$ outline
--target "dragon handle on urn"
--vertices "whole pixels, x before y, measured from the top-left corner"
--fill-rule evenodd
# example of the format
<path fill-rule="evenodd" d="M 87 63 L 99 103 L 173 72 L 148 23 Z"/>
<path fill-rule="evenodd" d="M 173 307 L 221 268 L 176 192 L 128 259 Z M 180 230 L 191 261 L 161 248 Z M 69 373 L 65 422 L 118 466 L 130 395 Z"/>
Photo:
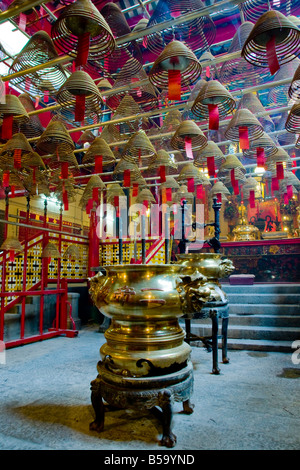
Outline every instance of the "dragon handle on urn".
<path fill-rule="evenodd" d="M 89 283 L 90 281 L 89 293 L 94 304 L 98 307 L 104 302 L 104 298 L 106 294 L 104 287 L 104 285 L 107 280 L 107 276 L 100 272 L 99 271 L 96 275 L 91 278 L 88 279 Z"/>
<path fill-rule="evenodd" d="M 222 259 L 219 265 L 219 279 L 227 277 L 233 272 L 235 268 L 232 261 L 228 259 Z"/>
<path fill-rule="evenodd" d="M 200 312 L 204 305 L 209 299 L 211 295 L 211 290 L 207 284 L 207 278 L 197 271 L 192 274 L 188 275 L 179 276 L 176 281 L 176 288 L 179 295 L 182 310 L 185 315 L 190 316 L 194 314 L 192 313 Z"/>

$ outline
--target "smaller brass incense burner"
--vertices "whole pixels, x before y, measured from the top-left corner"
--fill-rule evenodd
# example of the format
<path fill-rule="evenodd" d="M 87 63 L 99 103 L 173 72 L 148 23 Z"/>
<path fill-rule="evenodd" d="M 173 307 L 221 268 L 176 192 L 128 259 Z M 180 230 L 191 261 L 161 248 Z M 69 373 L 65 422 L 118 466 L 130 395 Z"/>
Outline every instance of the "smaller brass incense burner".
<path fill-rule="evenodd" d="M 102 313 L 111 318 L 111 323 L 105 334 L 106 342 L 100 349 L 101 361 L 98 362 L 98 377 L 91 383 L 92 401 L 96 416 L 95 421 L 90 426 L 91 430 L 102 431 L 104 426 L 104 407 L 102 399 L 118 408 L 142 407 L 153 410 L 158 406 L 162 408 L 163 435 L 161 444 L 171 448 L 176 444 L 176 437 L 171 430 L 171 401 L 183 402 L 183 412 L 192 414 L 193 408 L 189 402 L 193 384 L 193 368 L 190 361 L 191 348 L 184 340 L 185 334 L 178 322 L 179 317 L 188 312 L 199 312 L 211 295 L 211 290 L 206 284 L 207 278 L 196 270 L 191 273 L 184 273 L 181 265 L 165 265 L 122 265 L 105 267 L 106 276 L 100 272 L 90 280 L 90 292 L 92 300 Z"/>

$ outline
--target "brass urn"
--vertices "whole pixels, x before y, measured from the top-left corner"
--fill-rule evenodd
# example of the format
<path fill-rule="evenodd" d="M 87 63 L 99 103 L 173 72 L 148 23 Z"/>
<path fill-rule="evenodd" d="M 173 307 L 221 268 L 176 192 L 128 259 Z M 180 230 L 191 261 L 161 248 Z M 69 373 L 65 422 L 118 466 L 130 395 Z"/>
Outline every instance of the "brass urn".
<path fill-rule="evenodd" d="M 91 425 L 91 429 L 101 431 L 104 425 L 104 415 L 102 398 L 112 405 L 118 407 L 136 407 L 143 406 L 150 409 L 158 405 L 162 408 L 164 417 L 162 445 L 173 447 L 177 439 L 170 429 L 170 408 L 172 400 L 183 402 L 184 411 L 188 413 L 193 412 L 189 400 L 192 391 L 193 370 L 190 358 L 191 348 L 184 340 L 185 334 L 178 321 L 183 314 L 192 311 L 200 311 L 204 304 L 210 297 L 211 291 L 206 285 L 207 278 L 197 271 L 182 274 L 182 268 L 179 264 L 153 265 L 134 265 L 105 266 L 106 276 L 100 272 L 90 280 L 90 292 L 92 300 L 103 314 L 111 318 L 111 324 L 105 332 L 106 343 L 100 348 L 101 361 L 97 362 L 98 376 L 92 383 L 92 403 L 97 417 Z"/>

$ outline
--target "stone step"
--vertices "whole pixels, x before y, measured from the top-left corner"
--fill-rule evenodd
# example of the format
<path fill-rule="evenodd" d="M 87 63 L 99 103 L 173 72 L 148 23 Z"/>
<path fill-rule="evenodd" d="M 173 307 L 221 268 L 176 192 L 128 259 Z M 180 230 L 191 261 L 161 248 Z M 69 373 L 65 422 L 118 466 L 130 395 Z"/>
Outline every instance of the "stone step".
<path fill-rule="evenodd" d="M 238 303 L 239 305 L 242 301 L 245 304 L 287 304 L 300 305 L 300 294 L 270 294 L 260 293 L 254 292 L 256 293 L 247 292 L 249 293 L 227 293 L 228 301 L 231 304 Z"/>
<path fill-rule="evenodd" d="M 229 327 L 232 323 L 232 325 L 255 326 L 262 326 L 269 327 L 267 326 L 286 327 L 300 327 L 300 316 L 294 315 L 275 315 L 259 314 L 255 315 L 241 314 L 232 314 L 229 318 Z M 209 318 L 199 320 L 199 324 L 211 325 L 211 319 Z M 222 319 L 219 319 L 219 323 L 222 324 Z M 196 322 L 195 318 L 193 321 Z"/>
<path fill-rule="evenodd" d="M 228 350 L 264 351 L 275 352 L 293 353 L 295 351 L 291 347 L 292 343 L 289 341 L 279 341 L 261 340 L 239 339 L 238 341 L 233 339 L 228 339 L 228 343 L 227 346 Z M 219 344 L 219 348 L 221 348 L 221 344 Z M 230 353 L 229 358 L 230 360 Z"/>
<path fill-rule="evenodd" d="M 300 327 L 285 327 L 267 326 L 269 327 L 262 326 L 234 325 L 229 323 L 228 330 L 228 338 L 233 339 L 269 340 L 270 341 L 294 341 L 300 339 Z M 211 325 L 197 324 L 193 321 L 191 323 L 191 333 L 192 333 L 198 336 L 211 336 Z"/>
<path fill-rule="evenodd" d="M 252 292 L 260 293 L 287 294 L 297 293 L 300 294 L 300 284 L 263 284 L 243 285 L 231 285 L 228 283 L 221 283 L 222 289 L 227 293 L 240 293 L 238 294 L 244 293 L 248 294 Z"/>
<path fill-rule="evenodd" d="M 243 314 L 254 315 L 258 314 L 277 315 L 300 315 L 300 305 L 284 304 L 252 304 L 236 303 L 232 303 L 229 299 L 229 314 Z"/>

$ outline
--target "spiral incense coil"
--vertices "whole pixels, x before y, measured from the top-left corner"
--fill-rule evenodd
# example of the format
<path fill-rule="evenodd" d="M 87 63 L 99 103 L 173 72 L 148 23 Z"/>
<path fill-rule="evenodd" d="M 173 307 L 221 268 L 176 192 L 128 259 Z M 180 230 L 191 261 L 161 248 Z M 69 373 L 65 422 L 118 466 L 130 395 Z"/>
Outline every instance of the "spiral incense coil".
<path fill-rule="evenodd" d="M 202 68 L 202 78 L 203 76 L 205 81 L 209 79 L 218 80 L 219 80 L 219 72 L 220 74 L 219 66 L 216 65 L 214 56 L 209 52 L 205 51 L 201 56 L 199 60 L 200 64 Z"/>
<path fill-rule="evenodd" d="M 257 21 L 254 26 L 243 47 L 241 54 L 244 59 L 258 67 L 269 67 L 267 48 L 267 44 L 274 38 L 275 43 L 274 46 L 279 66 L 294 59 L 294 57 L 298 55 L 300 46 L 300 31 L 297 26 L 281 13 L 279 11 L 271 10 L 263 14 Z"/>
<path fill-rule="evenodd" d="M 269 10 L 270 8 L 268 0 L 246 0 L 240 4 L 243 13 L 246 19 L 255 23 L 261 16 L 263 14 Z M 272 8 L 275 9 L 279 8 L 282 13 L 288 15 L 290 11 L 293 3 L 289 0 L 280 0 L 280 3 L 275 1 L 272 2 Z M 278 4 L 279 7 L 275 6 Z"/>
<path fill-rule="evenodd" d="M 102 93 L 111 89 L 112 88 L 112 84 L 106 79 L 102 78 L 97 84 L 97 86 L 100 91 L 100 93 Z"/>
<path fill-rule="evenodd" d="M 116 158 L 111 149 L 105 140 L 101 137 L 97 137 L 91 144 L 86 151 L 84 156 L 81 162 L 85 164 L 90 163 L 95 163 L 95 156 L 102 156 L 102 164 L 104 167 L 116 162 Z"/>
<path fill-rule="evenodd" d="M 107 202 L 112 205 L 115 206 L 116 201 L 115 198 L 119 198 L 120 197 L 125 196 L 125 194 L 122 188 L 119 183 L 112 183 L 107 186 L 107 191 L 106 195 L 107 199 Z"/>
<path fill-rule="evenodd" d="M 125 134 L 135 132 L 137 131 L 142 120 L 142 116 L 138 116 L 142 114 L 142 110 L 140 107 L 135 101 L 132 96 L 126 94 L 122 99 L 120 103 L 113 116 L 113 119 L 121 122 L 118 124 L 119 130 L 121 134 Z M 125 118 L 129 116 L 135 116 L 135 118 L 129 121 L 125 119 L 123 123 L 121 118 Z"/>
<path fill-rule="evenodd" d="M 75 0 L 77 1 L 65 7 L 61 12 L 58 18 L 52 25 L 51 34 L 53 40 L 56 48 L 63 53 L 73 57 L 77 57 L 79 42 L 79 38 L 85 34 L 89 34 L 89 43 L 88 60 L 94 61 L 103 59 L 114 51 L 116 47 L 115 39 L 109 26 L 99 11 L 90 0 Z"/>
<path fill-rule="evenodd" d="M 177 166 L 166 151 L 162 149 L 161 149 L 157 151 L 157 152 L 151 159 L 150 163 L 148 167 L 149 170 L 156 169 L 162 166 L 164 166 L 167 168 L 171 168 L 175 170 L 177 170 Z"/>
<path fill-rule="evenodd" d="M 153 195 L 149 189 L 148 188 L 144 188 L 139 192 L 137 197 L 136 200 L 137 203 L 142 203 L 145 201 L 147 201 L 149 203 L 155 203 L 156 201 Z"/>
<path fill-rule="evenodd" d="M 28 93 L 23 93 L 18 96 L 21 103 L 25 109 L 28 114 L 29 118 L 28 122 L 20 123 L 18 127 L 19 132 L 23 133 L 26 138 L 30 138 L 39 137 L 43 133 L 44 129 L 38 116 L 29 114 L 33 111 L 35 111 L 35 107 Z M 13 129 L 15 128 L 15 124 L 13 124 Z"/>
<path fill-rule="evenodd" d="M 184 165 L 180 172 L 178 177 L 177 180 L 179 183 L 186 183 L 188 180 L 193 179 L 195 184 L 202 184 L 206 180 L 202 177 L 204 176 L 203 174 L 198 167 L 194 166 L 194 164 L 193 163 L 189 163 L 185 165 Z"/>
<path fill-rule="evenodd" d="M 194 121 L 190 120 L 186 120 L 181 123 L 175 132 L 175 133 L 171 139 L 171 146 L 175 149 L 181 150 L 185 148 L 185 144 L 186 138 L 191 138 L 191 145 L 193 149 L 198 148 L 203 148 L 207 143 L 207 139 L 201 130 Z"/>
<path fill-rule="evenodd" d="M 180 185 L 180 187 L 176 192 L 173 197 L 173 202 L 176 203 L 180 204 L 182 200 L 186 200 L 188 204 L 189 203 L 192 203 L 194 199 L 194 196 L 192 192 L 188 192 L 188 188 L 187 186 L 183 184 L 184 185 Z"/>
<path fill-rule="evenodd" d="M 239 159 L 234 155 L 227 155 L 224 162 L 221 165 L 219 169 L 219 173 L 220 172 L 224 171 L 222 170 L 229 171 L 233 169 L 239 169 L 242 173 L 246 173 L 246 169 L 245 168 Z"/>
<path fill-rule="evenodd" d="M 41 256 L 43 258 L 61 258 L 61 255 L 58 250 L 57 246 L 53 243 L 49 242 L 43 250 Z"/>
<path fill-rule="evenodd" d="M 157 33 L 152 33 L 144 37 L 144 43 L 146 48 L 157 55 L 161 53 L 165 46 L 175 38 L 185 43 L 192 50 L 197 49 L 208 50 L 210 46 L 214 42 L 216 34 L 216 28 L 214 23 L 208 15 L 204 15 L 197 18 L 172 27 L 171 26 Z M 146 30 L 156 24 L 199 10 L 204 9 L 204 3 L 200 0 L 159 0 L 148 22 Z"/>
<path fill-rule="evenodd" d="M 39 31 L 32 36 L 24 47 L 15 58 L 9 70 L 9 74 L 12 74 L 16 72 L 25 71 L 30 68 L 44 64 L 58 58 L 58 54 L 51 38 L 45 31 Z M 61 87 L 66 80 L 67 76 L 63 68 L 60 64 L 55 64 L 28 74 L 27 73 L 24 81 L 24 76 L 11 79 L 11 83 L 20 87 L 25 90 L 28 89 L 32 95 L 38 95 L 47 91 L 52 95 Z"/>
<path fill-rule="evenodd" d="M 148 74 L 149 80 L 155 86 L 162 89 L 168 88 L 169 81 L 168 74 L 169 70 L 180 70 L 181 86 L 184 87 L 193 84 L 198 79 L 201 74 L 202 68 L 200 63 L 195 55 L 186 45 L 179 41 L 173 39 L 164 49 L 154 63 Z"/>
<path fill-rule="evenodd" d="M 121 138 L 119 131 L 116 126 L 112 124 L 109 124 L 104 127 L 100 135 L 100 137 L 104 140 L 109 144 L 116 142 L 118 142 L 122 139 Z"/>
<path fill-rule="evenodd" d="M 69 177 L 68 179 L 60 179 L 54 191 L 55 196 L 62 204 L 64 200 L 64 195 L 66 192 L 69 203 L 70 202 L 74 202 L 76 198 L 76 192 L 74 186 L 75 184 L 73 179 Z"/>
<path fill-rule="evenodd" d="M 225 135 L 226 139 L 236 142 L 240 142 L 240 135 L 239 130 L 242 126 L 242 128 L 247 128 L 248 132 L 249 142 L 252 140 L 255 140 L 262 136 L 264 131 L 262 126 L 256 117 L 249 110 L 241 108 L 243 109 L 236 110 L 225 131 Z"/>
<path fill-rule="evenodd" d="M 144 130 L 139 130 L 131 136 L 124 148 L 122 156 L 124 159 L 138 163 L 141 157 L 146 156 L 152 157 L 156 152 L 150 140 L 146 134 Z"/>
<path fill-rule="evenodd" d="M 0 119 L 3 119 L 3 117 L 9 115 L 13 116 L 13 121 L 18 125 L 25 124 L 29 122 L 29 118 L 28 114 L 26 110 L 21 102 L 18 97 L 12 94 L 8 94 L 5 98 L 5 103 L 0 103 Z"/>
<path fill-rule="evenodd" d="M 179 189 L 179 187 L 180 187 L 178 183 L 174 177 L 168 175 L 167 177 L 166 175 L 166 181 L 160 184 L 159 188 L 158 188 L 161 193 L 164 189 Z"/>
<path fill-rule="evenodd" d="M 264 113 L 264 115 L 258 117 L 258 121 L 259 121 L 266 132 L 271 132 L 275 130 L 274 122 L 272 120 L 265 112 L 266 111 L 259 98 L 256 93 L 244 93 L 238 104 L 237 109 L 247 109 L 252 112 L 255 116 L 260 113 Z"/>
<path fill-rule="evenodd" d="M 293 85 L 293 82 L 283 85 L 273 86 L 268 93 L 268 101 L 269 105 L 281 106 L 285 106 L 289 104 L 289 99 L 297 100 L 297 92 L 294 96 L 290 95 L 290 91 Z M 296 72 L 298 67 L 300 67 L 300 59 L 296 57 L 292 61 L 282 65 L 276 74 L 274 75 L 273 80 L 275 82 L 284 80 L 289 79 L 289 80 L 293 77 Z M 298 96 L 300 97 L 300 92 Z"/>
<path fill-rule="evenodd" d="M 46 160 L 47 164 L 51 169 L 55 169 L 60 168 L 63 163 L 68 163 L 68 171 L 71 171 L 73 173 L 77 173 L 79 170 L 78 163 L 75 155 L 74 152 L 67 150 L 64 145 L 58 145 L 54 154 L 51 155 L 44 159 Z"/>
<path fill-rule="evenodd" d="M 24 249 L 20 242 L 17 238 L 13 237 L 7 237 L 2 244 L 0 248 L 0 250 L 9 251 L 13 251 L 19 253 L 24 251 Z"/>
<path fill-rule="evenodd" d="M 243 152 L 244 157 L 256 159 L 257 157 L 257 150 L 258 148 L 262 148 L 266 157 L 270 156 L 276 153 L 277 152 L 277 148 L 275 143 L 271 138 L 265 131 L 262 136 L 259 138 L 249 143 L 249 149 L 245 149 Z"/>
<path fill-rule="evenodd" d="M 285 127 L 288 132 L 296 134 L 300 134 L 300 102 L 296 102 L 292 107 L 288 115 L 288 117 L 286 121 Z"/>
<path fill-rule="evenodd" d="M 269 165 L 275 164 L 279 162 L 284 162 L 289 163 L 291 162 L 291 158 L 289 154 L 281 147 L 277 147 L 277 149 L 276 153 L 275 153 L 270 156 L 266 158 L 266 163 L 267 167 Z"/>
<path fill-rule="evenodd" d="M 235 89 L 239 87 L 247 87 L 259 84 L 266 78 L 270 77 L 270 73 L 268 67 L 259 69 L 245 60 L 242 56 L 222 62 L 223 63 L 220 70 L 220 82 L 232 89 Z M 254 25 L 250 21 L 246 21 L 241 24 L 236 32 L 228 49 L 228 55 L 242 50 L 245 42 L 252 30 Z"/>
<path fill-rule="evenodd" d="M 79 202 L 79 206 L 82 208 L 85 208 L 88 202 L 93 196 L 93 189 L 96 188 L 100 191 L 105 191 L 106 187 L 101 178 L 97 175 L 92 175 L 89 179 L 89 180 L 86 186 Z"/>
<path fill-rule="evenodd" d="M 207 159 L 211 157 L 215 158 L 214 159 L 214 163 L 216 168 L 220 168 L 219 167 L 225 159 L 225 157 L 219 146 L 214 142 L 212 141 L 208 141 L 206 146 L 201 149 L 202 150 L 196 151 L 194 153 L 194 165 L 198 167 L 206 167 L 207 165 Z"/>
<path fill-rule="evenodd" d="M 77 105 L 77 101 L 78 97 L 84 97 L 84 103 L 79 103 L 84 109 L 84 116 L 95 116 L 98 118 L 101 113 L 101 107 L 104 105 L 103 100 L 99 90 L 91 78 L 89 74 L 81 70 L 77 70 L 71 75 L 62 86 L 57 93 L 56 98 L 58 103 L 64 108 L 75 110 Z M 75 113 L 75 120 L 76 118 L 76 111 Z"/>
<path fill-rule="evenodd" d="M 135 163 L 127 161 L 123 159 L 121 159 L 117 164 L 113 171 L 113 177 L 114 179 L 118 179 L 124 177 L 124 172 L 127 170 L 131 171 L 130 172 L 130 180 L 131 178 L 135 179 L 139 177 L 140 173 L 140 171 L 138 167 Z"/>
<path fill-rule="evenodd" d="M 230 191 L 228 189 L 221 181 L 217 181 L 212 187 L 210 190 L 210 196 L 215 196 L 218 194 L 226 195 L 230 195 Z"/>
<path fill-rule="evenodd" d="M 65 251 L 63 255 L 63 259 L 78 260 L 80 259 L 80 252 L 77 246 L 75 245 L 69 245 Z"/>
<path fill-rule="evenodd" d="M 289 88 L 288 93 L 289 98 L 295 101 L 300 100 L 300 61 L 298 58 L 297 61 L 298 66 L 295 72 L 291 83 Z"/>
<path fill-rule="evenodd" d="M 216 80 L 210 80 L 203 85 L 200 90 L 192 106 L 191 110 L 194 115 L 200 118 L 209 119 L 209 105 L 218 105 L 218 113 L 220 117 L 225 117 L 233 112 L 235 108 L 236 104 L 235 100 L 231 94 L 221 83 Z"/>
<path fill-rule="evenodd" d="M 36 146 L 37 152 L 42 152 L 48 154 L 54 154 L 58 145 L 63 146 L 67 149 L 71 151 L 75 150 L 75 146 L 64 124 L 59 120 L 52 120 L 42 134 L 38 140 Z"/>

